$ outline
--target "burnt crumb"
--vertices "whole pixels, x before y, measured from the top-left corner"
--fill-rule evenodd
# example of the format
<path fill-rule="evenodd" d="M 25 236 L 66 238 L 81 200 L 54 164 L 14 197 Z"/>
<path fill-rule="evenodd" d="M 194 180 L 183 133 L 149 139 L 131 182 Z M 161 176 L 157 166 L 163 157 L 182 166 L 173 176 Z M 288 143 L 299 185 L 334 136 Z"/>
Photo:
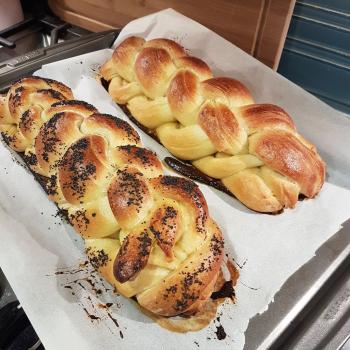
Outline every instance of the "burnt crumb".
<path fill-rule="evenodd" d="M 215 327 L 217 328 L 215 333 L 217 337 L 218 340 L 224 340 L 226 337 L 227 336 L 225 331 L 222 325 L 219 325 Z"/>
<path fill-rule="evenodd" d="M 86 249 L 86 253 L 89 257 L 89 260 L 91 264 L 96 270 L 101 267 L 107 265 L 108 261 L 110 261 L 108 254 L 106 254 L 104 250 L 98 250 L 94 251 L 90 248 L 88 248 Z"/>
<path fill-rule="evenodd" d="M 119 328 L 119 324 L 117 320 L 109 313 L 107 315 L 112 321 L 115 325 L 115 326 Z"/>
<path fill-rule="evenodd" d="M 76 100 L 64 100 L 56 102 L 55 103 L 51 105 L 51 107 L 64 106 L 80 106 L 85 108 L 93 112 L 97 111 L 95 107 L 92 105 L 84 101 Z"/>
<path fill-rule="evenodd" d="M 217 291 L 212 293 L 211 298 L 212 299 L 214 300 L 224 298 L 229 298 L 233 300 L 235 299 L 235 293 L 232 281 L 230 280 L 231 281 L 226 281 L 223 285 L 220 290 Z"/>
<path fill-rule="evenodd" d="M 110 82 L 103 78 L 101 78 L 101 80 L 100 80 L 102 85 L 105 89 L 107 92 L 109 87 Z"/>
<path fill-rule="evenodd" d="M 216 325 L 216 329 L 215 333 L 217 337 L 218 340 L 223 340 L 225 339 L 227 335 L 223 327 L 220 322 L 220 317 L 217 317 L 216 321 L 219 322 L 219 325 Z"/>
<path fill-rule="evenodd" d="M 309 198 L 305 195 L 301 193 L 299 193 L 298 197 L 298 201 L 302 201 L 306 199 L 307 199 Z"/>
<path fill-rule="evenodd" d="M 83 309 L 87 315 L 89 319 L 93 321 L 96 320 L 100 320 L 100 317 L 94 315 L 89 313 L 87 309 L 84 307 Z"/>
<path fill-rule="evenodd" d="M 199 347 L 199 343 L 196 341 L 194 341 L 194 344 L 198 347 Z"/>

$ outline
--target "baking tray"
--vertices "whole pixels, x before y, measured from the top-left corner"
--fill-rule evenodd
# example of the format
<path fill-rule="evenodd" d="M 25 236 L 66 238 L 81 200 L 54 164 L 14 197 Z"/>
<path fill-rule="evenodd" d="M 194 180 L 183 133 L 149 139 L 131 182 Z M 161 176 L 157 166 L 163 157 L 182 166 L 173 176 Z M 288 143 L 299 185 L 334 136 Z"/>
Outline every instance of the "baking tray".
<path fill-rule="evenodd" d="M 277 294 L 266 312 L 251 319 L 246 334 L 245 350 L 277 348 L 304 349 L 321 349 L 326 345 L 330 349 L 336 349 L 344 343 L 348 334 L 347 329 L 343 327 L 344 316 L 350 312 L 350 297 L 349 274 L 342 273 L 350 263 L 350 220 L 348 220 L 342 229 L 317 250 L 316 256 L 290 277 Z M 59 50 L 48 51 L 44 56 L 33 58 L 27 55 L 24 59 L 17 59 L 16 70 L 0 75 L 0 91 L 5 91 L 9 84 L 22 76 L 30 74 L 42 65 L 51 62 L 93 51 L 110 46 L 120 31 L 102 33 L 62 45 Z M 4 62 L 0 62 L 0 66 L 4 67 Z"/>
<path fill-rule="evenodd" d="M 344 324 L 349 320 L 350 308 L 350 220 L 343 224 L 343 228 L 320 247 L 313 258 L 288 279 L 279 292 L 275 295 L 274 302 L 269 305 L 269 309 L 265 313 L 255 316 L 250 322 L 246 334 L 245 350 L 260 349 L 276 349 L 280 348 L 287 349 L 338 349 L 343 345 L 350 333 L 350 325 Z"/>

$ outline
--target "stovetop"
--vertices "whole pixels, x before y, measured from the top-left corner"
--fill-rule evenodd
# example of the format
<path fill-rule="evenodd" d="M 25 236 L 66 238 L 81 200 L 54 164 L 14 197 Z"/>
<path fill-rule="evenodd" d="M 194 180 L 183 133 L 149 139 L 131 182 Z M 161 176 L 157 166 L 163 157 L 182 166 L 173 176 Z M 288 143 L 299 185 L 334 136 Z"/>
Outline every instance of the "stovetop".
<path fill-rule="evenodd" d="M 50 16 L 45 16 L 42 18 L 37 19 L 33 17 L 29 17 L 22 22 L 4 30 L 0 31 L 0 36 L 8 42 L 3 42 L 3 46 L 0 46 L 0 62 L 3 62 L 12 58 L 25 54 L 34 50 L 45 48 L 61 42 L 78 38 L 91 33 L 89 31 L 79 27 L 73 26 L 54 17 Z"/>
<path fill-rule="evenodd" d="M 0 32 L 0 93 L 5 92 L 14 81 L 20 78 L 31 74 L 40 68 L 45 64 L 105 48 L 110 47 L 119 33 L 118 29 L 97 33 L 92 33 L 82 28 L 63 22 L 57 18 L 50 16 L 45 16 L 41 18 L 34 18 L 30 17 L 15 25 Z"/>

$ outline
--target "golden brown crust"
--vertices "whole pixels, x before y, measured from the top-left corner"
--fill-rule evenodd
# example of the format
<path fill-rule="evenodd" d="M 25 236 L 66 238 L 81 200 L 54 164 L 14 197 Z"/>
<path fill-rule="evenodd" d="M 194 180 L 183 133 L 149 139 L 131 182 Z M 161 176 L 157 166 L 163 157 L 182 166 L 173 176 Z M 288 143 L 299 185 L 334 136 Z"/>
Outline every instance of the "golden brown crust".
<path fill-rule="evenodd" d="M 81 115 L 84 118 L 89 116 L 92 114 L 97 112 L 97 109 L 93 106 L 84 101 L 76 100 L 62 100 L 53 104 L 47 109 L 43 111 L 44 119 L 46 121 L 50 119 L 54 115 L 58 113 L 65 112 L 70 112 Z"/>
<path fill-rule="evenodd" d="M 132 145 L 136 145 L 140 144 L 140 138 L 136 131 L 131 127 L 128 123 L 121 119 L 107 114 L 95 113 L 85 120 L 81 127 L 81 132 L 88 134 L 97 134 L 105 137 L 109 141 L 111 145 L 116 146 L 132 144 Z"/>
<path fill-rule="evenodd" d="M 135 62 L 135 72 L 137 79 L 143 89 L 144 93 L 149 97 L 153 99 L 164 95 L 166 91 L 168 81 L 175 70 L 175 67 L 171 57 L 166 50 L 158 48 L 153 48 L 144 48 L 139 54 Z"/>
<path fill-rule="evenodd" d="M 248 207 L 259 212 L 267 212 L 274 213 L 280 211 L 283 207 L 260 175 L 260 169 L 246 169 L 223 179 L 222 180 L 223 184 L 242 202 Z"/>
<path fill-rule="evenodd" d="M 129 229 L 136 226 L 145 218 L 153 203 L 146 179 L 141 172 L 134 168 L 129 167 L 122 170 L 118 170 L 116 175 L 113 179 L 108 189 L 108 197 L 112 211 L 117 219 L 122 228 Z"/>
<path fill-rule="evenodd" d="M 179 226 L 181 226 L 181 219 L 179 211 L 173 206 L 167 205 L 162 205 L 156 210 L 151 219 L 149 228 L 156 240 L 157 244 L 163 251 L 167 258 L 171 259 L 174 257 L 173 250 L 178 234 Z"/>
<path fill-rule="evenodd" d="M 190 309 L 194 302 L 198 300 L 208 285 L 212 284 L 213 280 L 215 281 L 223 259 L 223 250 L 224 242 L 220 231 L 213 222 L 209 222 L 207 234 L 206 238 L 196 251 L 184 261 L 175 272 L 171 274 L 157 285 L 143 292 L 136 297 L 141 306 L 157 314 L 165 316 L 173 316 L 184 313 Z"/>
<path fill-rule="evenodd" d="M 214 145 L 217 151 L 232 154 L 239 152 L 245 143 L 247 138 L 244 130 L 243 130 L 232 112 L 225 104 L 212 102 L 209 101 L 204 104 L 200 110 L 198 118 L 198 123 L 208 136 Z"/>
<path fill-rule="evenodd" d="M 255 155 L 271 168 L 295 181 L 299 184 L 301 193 L 308 197 L 313 198 L 319 191 L 324 181 L 325 175 L 325 164 L 313 151 L 309 149 L 296 138 L 293 133 L 279 130 L 267 130 L 254 134 L 250 139 L 250 153 Z"/>
<path fill-rule="evenodd" d="M 128 123 L 111 115 L 101 114 L 92 106 L 80 101 L 64 99 L 66 95 L 72 98 L 69 91 L 58 83 L 35 78 L 24 80 L 17 84 L 6 97 L 0 99 L 0 123 L 2 131 L 11 136 L 9 145 L 25 152 L 25 159 L 34 172 L 46 177 L 46 190 L 50 198 L 62 209 L 66 210 L 68 219 L 77 232 L 86 239 L 87 253 L 94 267 L 125 296 L 140 298 L 144 306 L 152 312 L 166 315 L 191 314 L 201 309 L 213 290 L 223 255 L 223 242 L 221 233 L 209 216 L 207 204 L 197 185 L 191 181 L 176 177 L 164 176 L 161 163 L 154 153 L 141 147 L 139 135 Z M 142 40 L 130 39 L 131 48 L 123 48 L 112 58 L 120 61 L 119 69 L 125 69 L 126 77 L 130 72 L 125 65 L 134 60 Z M 163 51 L 174 58 L 184 54 L 182 47 L 165 40 L 154 40 L 152 49 Z M 162 299 L 160 309 L 152 297 L 157 297 L 175 284 L 179 287 L 177 294 L 169 298 L 168 306 Z M 186 62 L 192 64 L 194 73 L 207 77 L 210 69 L 194 58 Z M 109 63 L 106 68 L 109 74 L 116 74 L 118 70 Z M 154 106 L 160 111 L 165 95 Z M 185 64 L 186 60 L 178 59 L 178 65 Z M 160 80 L 166 81 L 167 75 L 162 74 Z"/>
<path fill-rule="evenodd" d="M 111 82 L 111 94 L 117 103 L 126 104 L 130 112 L 139 123 L 156 132 L 159 140 L 173 155 L 181 159 L 190 161 L 208 176 L 221 180 L 228 190 L 249 208 L 262 212 L 279 211 L 284 208 L 291 208 L 295 206 L 300 193 L 311 198 L 317 194 L 324 183 L 325 165 L 317 153 L 316 147 L 299 135 L 292 119 L 282 108 L 271 104 L 256 104 L 246 86 L 239 81 L 228 77 L 213 77 L 210 69 L 202 60 L 187 55 L 179 45 L 172 41 L 164 39 L 144 41 L 137 49 L 134 62 L 129 60 L 129 69 L 135 72 L 139 78 L 124 79 L 119 75 L 115 75 Z M 284 136 L 287 131 L 293 136 L 293 142 L 288 141 L 288 147 L 260 147 L 261 154 L 253 147 L 254 140 L 269 139 L 262 136 L 270 133 L 289 139 Z M 124 48 L 128 46 L 128 38 L 120 46 Z M 293 157 L 297 157 L 298 161 L 289 161 Z M 114 63 L 109 63 L 112 70 Z M 246 181 L 241 177 L 247 175 Z M 296 156 L 296 148 L 300 149 Z"/>
<path fill-rule="evenodd" d="M 233 107 L 241 106 L 250 104 L 255 103 L 249 91 L 242 83 L 237 80 L 231 78 L 223 77 L 219 77 L 217 78 L 213 78 L 202 82 L 202 92 L 205 99 L 218 99 L 224 101 L 228 106 Z"/>
<path fill-rule="evenodd" d="M 135 60 L 137 54 L 141 49 L 144 44 L 145 40 L 141 38 L 137 37 L 130 37 L 121 43 L 115 50 L 112 57 L 113 59 L 113 63 L 112 67 L 116 69 L 116 72 L 125 79 L 130 80 L 134 79 L 134 70 L 131 68 Z M 104 75 L 102 70 L 103 77 Z"/>
<path fill-rule="evenodd" d="M 145 48 L 150 48 L 148 47 L 162 49 L 167 51 L 171 57 L 175 58 L 179 58 L 187 55 L 183 47 L 176 43 L 175 41 L 164 38 L 157 38 L 145 42 L 144 47 Z"/>
<path fill-rule="evenodd" d="M 296 131 L 294 123 L 290 116 L 281 108 L 275 105 L 269 104 L 254 104 L 241 107 L 239 110 L 244 121 L 246 125 L 249 130 L 249 134 L 253 133 L 263 128 L 283 128 L 291 130 Z"/>
<path fill-rule="evenodd" d="M 60 161 L 68 148 L 75 140 L 82 136 L 79 128 L 82 122 L 82 118 L 80 115 L 69 112 L 62 112 L 54 115 L 48 122 L 43 124 L 35 140 L 35 152 L 39 166 L 41 167 L 42 171 L 41 173 L 47 176 L 51 175 L 50 173 L 57 169 L 58 162 Z"/>
<path fill-rule="evenodd" d="M 114 162 L 118 166 L 122 166 L 123 164 L 127 164 L 141 171 L 145 176 L 150 178 L 159 176 L 163 174 L 162 164 L 155 154 L 151 151 L 144 148 L 129 144 L 127 145 L 119 146 L 113 149 L 111 153 L 111 156 Z"/>
<path fill-rule="evenodd" d="M 183 178 L 171 176 L 163 176 L 156 178 L 150 179 L 150 183 L 154 191 L 161 194 L 163 196 L 174 199 L 175 201 L 179 201 L 191 211 L 193 216 L 194 231 L 200 234 L 204 234 L 206 222 L 209 216 L 208 211 L 208 207 L 204 197 L 198 186 L 193 181 Z"/>
<path fill-rule="evenodd" d="M 199 58 L 191 56 L 184 56 L 174 60 L 175 65 L 179 69 L 183 68 L 186 71 L 190 71 L 194 73 L 199 79 L 201 81 L 206 80 L 212 78 L 212 74 L 211 70 L 207 64 Z"/>
<path fill-rule="evenodd" d="M 185 125 L 195 124 L 197 117 L 197 110 L 203 102 L 203 97 L 202 97 L 198 78 L 193 72 L 186 70 L 182 70 L 177 73 L 171 81 L 169 87 L 167 91 L 167 98 L 171 111 L 177 119 Z"/>
<path fill-rule="evenodd" d="M 141 230 L 135 232 L 129 233 L 127 237 L 123 240 L 122 244 L 114 261 L 113 272 L 115 277 L 120 283 L 124 283 L 133 278 L 147 265 L 148 260 L 151 250 L 152 240 L 146 228 L 142 228 Z"/>

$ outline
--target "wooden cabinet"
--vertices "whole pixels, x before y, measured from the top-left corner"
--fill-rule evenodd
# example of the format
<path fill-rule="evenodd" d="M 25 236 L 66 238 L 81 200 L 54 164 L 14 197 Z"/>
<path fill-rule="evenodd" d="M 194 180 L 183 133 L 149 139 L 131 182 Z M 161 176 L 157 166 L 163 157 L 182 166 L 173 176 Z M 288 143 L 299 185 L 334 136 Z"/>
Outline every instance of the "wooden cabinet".
<path fill-rule="evenodd" d="M 94 31 L 99 31 L 123 26 L 133 19 L 170 7 L 190 17 L 208 27 L 271 67 L 277 68 L 294 5 L 295 0 L 101 0 L 97 1 L 91 0 L 49 0 L 49 5 L 55 14 L 67 21 Z"/>

